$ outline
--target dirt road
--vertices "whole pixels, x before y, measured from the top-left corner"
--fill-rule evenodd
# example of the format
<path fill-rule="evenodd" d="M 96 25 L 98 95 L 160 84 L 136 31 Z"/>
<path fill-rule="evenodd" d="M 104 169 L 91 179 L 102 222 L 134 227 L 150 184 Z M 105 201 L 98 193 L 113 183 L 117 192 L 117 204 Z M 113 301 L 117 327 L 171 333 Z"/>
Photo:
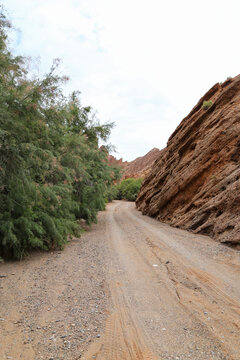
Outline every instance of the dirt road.
<path fill-rule="evenodd" d="M 31 258 L 19 264 L 14 263 L 1 265 L 0 274 L 2 282 L 1 297 L 1 310 L 3 319 L 0 323 L 1 338 L 0 359 L 53 359 L 146 360 L 150 359 L 175 360 L 216 360 L 240 360 L 240 252 L 223 246 L 204 236 L 197 236 L 187 232 L 173 228 L 142 215 L 135 210 L 134 204 L 126 202 L 114 202 L 108 206 L 108 210 L 100 215 L 98 224 L 88 233 L 68 246 L 62 253 L 42 254 Z M 10 353 L 14 341 L 19 350 Z M 11 275 L 12 272 L 21 276 Z"/>

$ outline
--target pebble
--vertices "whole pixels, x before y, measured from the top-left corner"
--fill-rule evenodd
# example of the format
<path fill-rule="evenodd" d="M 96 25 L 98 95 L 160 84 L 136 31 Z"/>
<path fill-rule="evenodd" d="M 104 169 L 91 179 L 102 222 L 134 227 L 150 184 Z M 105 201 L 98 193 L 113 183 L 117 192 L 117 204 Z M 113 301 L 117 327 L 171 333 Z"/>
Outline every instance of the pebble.
<path fill-rule="evenodd" d="M 21 286 L 23 280 L 27 282 L 32 282 L 31 287 L 35 286 L 31 292 L 22 293 L 21 302 L 21 308 L 18 312 L 22 317 L 23 321 L 16 324 L 21 326 L 26 334 L 25 344 L 33 343 L 39 345 L 39 359 L 54 360 L 68 358 L 65 353 L 68 352 L 69 358 L 79 358 L 89 343 L 100 340 L 102 330 L 107 316 L 104 311 L 108 302 L 108 296 L 106 296 L 104 288 L 105 274 L 104 264 L 102 264 L 103 252 L 105 252 L 104 246 L 94 246 L 99 243 L 97 238 L 94 245 L 90 242 L 86 242 L 82 248 L 81 246 L 80 261 L 76 255 L 76 251 L 70 252 L 71 258 L 67 260 L 65 265 L 71 264 L 69 267 L 69 273 L 65 273 L 60 283 L 63 287 L 62 291 L 57 292 L 57 299 L 61 307 L 61 313 L 64 314 L 63 318 L 57 318 L 62 314 L 53 312 L 55 309 L 51 303 L 50 292 L 48 292 L 48 285 L 49 278 L 46 274 L 56 270 L 53 264 L 45 262 L 44 266 L 38 267 L 31 269 L 26 268 L 21 277 L 18 277 L 18 272 L 11 271 L 7 274 L 2 273 L 2 278 L 7 278 L 6 281 L 10 281 L 17 285 Z M 46 316 L 43 323 L 39 325 L 39 320 L 37 316 L 38 311 L 52 314 L 52 317 Z M 76 280 L 73 274 L 80 271 L 86 275 Z M 62 275 L 62 264 L 59 263 L 56 268 Z M 0 323 L 8 318 L 6 313 L 6 318 L 0 318 Z M 5 283 L 4 279 L 0 279 L 1 286 Z M 62 256 L 67 256 L 68 252 L 64 252 Z M 33 340 L 27 337 L 32 335 Z M 75 257 L 75 262 L 71 260 Z M 79 345 L 81 350 L 79 355 Z M 14 273 L 15 276 L 9 276 Z M 96 256 L 92 256 L 93 252 Z M 89 262 L 91 267 L 89 270 Z M 89 283 L 91 284 L 89 291 Z M 51 355 L 54 351 L 55 355 Z"/>

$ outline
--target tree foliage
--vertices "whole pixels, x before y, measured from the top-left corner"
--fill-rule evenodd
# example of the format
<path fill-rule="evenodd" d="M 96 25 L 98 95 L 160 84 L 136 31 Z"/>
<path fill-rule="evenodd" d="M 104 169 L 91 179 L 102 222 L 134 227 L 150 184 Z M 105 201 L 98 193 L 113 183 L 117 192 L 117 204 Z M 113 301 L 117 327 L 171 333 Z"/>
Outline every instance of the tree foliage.
<path fill-rule="evenodd" d="M 61 248 L 67 240 L 67 235 L 79 235 L 80 228 L 78 219 L 84 219 L 89 223 L 96 221 L 97 212 L 104 209 L 108 196 L 108 191 L 118 176 L 117 170 L 108 165 L 106 151 L 99 150 L 99 140 L 106 141 L 114 124 L 109 123 L 101 125 L 90 107 L 82 107 L 79 98 L 79 93 L 75 92 L 68 97 L 64 96 L 61 88 L 66 78 L 57 75 L 58 61 L 54 63 L 48 74 L 41 78 L 31 79 L 26 69 L 26 63 L 24 58 L 14 56 L 9 50 L 7 44 L 7 31 L 10 25 L 2 12 L 0 18 L 0 255 L 4 257 L 8 256 L 20 258 L 30 250 L 36 248 L 44 249 Z"/>
<path fill-rule="evenodd" d="M 131 201 L 135 201 L 140 190 L 142 183 L 143 179 L 141 178 L 136 179 L 134 178 L 130 178 L 123 180 L 116 186 L 116 190 L 115 199 L 119 199 L 120 200 L 122 199 Z"/>

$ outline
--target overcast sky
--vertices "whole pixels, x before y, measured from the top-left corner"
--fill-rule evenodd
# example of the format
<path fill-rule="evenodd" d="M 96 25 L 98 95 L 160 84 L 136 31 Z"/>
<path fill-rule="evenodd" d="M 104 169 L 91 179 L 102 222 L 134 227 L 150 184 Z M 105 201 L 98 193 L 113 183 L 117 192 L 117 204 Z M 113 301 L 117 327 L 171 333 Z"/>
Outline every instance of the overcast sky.
<path fill-rule="evenodd" d="M 13 24 L 18 30 L 13 37 L 12 47 L 15 53 L 41 59 L 41 68 L 44 73 L 50 68 L 53 58 L 61 58 L 63 62 L 63 72 L 71 77 L 67 87 L 68 91 L 81 90 L 82 105 L 90 105 L 98 111 L 98 117 L 102 122 L 114 121 L 116 125 L 109 140 L 118 148 L 116 156 L 131 160 L 146 153 L 154 147 L 163 148 L 166 144 L 168 138 L 180 122 L 190 111 L 199 99 L 214 83 L 223 81 L 229 76 L 234 76 L 240 73 L 240 48 L 239 44 L 240 26 L 239 16 L 240 12 L 240 0 L 200 0 L 70 0 L 4 0 L 3 3 Z"/>

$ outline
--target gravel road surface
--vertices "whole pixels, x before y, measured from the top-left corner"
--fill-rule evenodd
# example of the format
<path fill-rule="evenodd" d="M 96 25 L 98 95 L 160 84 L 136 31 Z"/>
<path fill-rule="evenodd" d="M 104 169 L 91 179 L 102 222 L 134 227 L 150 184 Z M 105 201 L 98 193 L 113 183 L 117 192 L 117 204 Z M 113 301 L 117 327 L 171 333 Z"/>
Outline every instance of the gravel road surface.
<path fill-rule="evenodd" d="M 240 253 L 215 242 L 206 236 L 200 236 L 162 224 L 137 212 L 133 203 L 116 201 L 107 206 L 107 211 L 99 214 L 99 223 L 95 225 L 79 239 L 72 240 L 62 252 L 37 253 L 21 262 L 0 264 L 0 359 L 30 359 L 59 360 L 63 359 L 134 360 L 158 359 L 163 360 L 240 360 Z"/>

